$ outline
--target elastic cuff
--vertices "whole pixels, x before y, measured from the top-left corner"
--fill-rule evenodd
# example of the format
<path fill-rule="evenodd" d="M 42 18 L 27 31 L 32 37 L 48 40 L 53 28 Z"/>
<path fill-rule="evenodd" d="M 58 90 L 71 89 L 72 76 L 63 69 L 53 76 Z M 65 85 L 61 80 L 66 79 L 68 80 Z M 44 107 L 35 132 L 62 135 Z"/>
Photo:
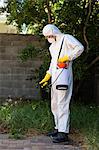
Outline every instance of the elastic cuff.
<path fill-rule="evenodd" d="M 46 71 L 46 73 L 50 74 L 51 77 L 51 73 L 48 71 Z"/>

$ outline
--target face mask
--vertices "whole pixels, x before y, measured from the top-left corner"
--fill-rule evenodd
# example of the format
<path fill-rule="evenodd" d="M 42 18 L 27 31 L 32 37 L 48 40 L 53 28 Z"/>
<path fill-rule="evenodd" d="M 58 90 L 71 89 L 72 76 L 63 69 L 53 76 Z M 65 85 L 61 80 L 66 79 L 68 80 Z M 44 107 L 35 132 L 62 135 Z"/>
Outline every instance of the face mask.
<path fill-rule="evenodd" d="M 55 39 L 53 38 L 48 38 L 48 42 L 51 43 L 55 42 Z"/>

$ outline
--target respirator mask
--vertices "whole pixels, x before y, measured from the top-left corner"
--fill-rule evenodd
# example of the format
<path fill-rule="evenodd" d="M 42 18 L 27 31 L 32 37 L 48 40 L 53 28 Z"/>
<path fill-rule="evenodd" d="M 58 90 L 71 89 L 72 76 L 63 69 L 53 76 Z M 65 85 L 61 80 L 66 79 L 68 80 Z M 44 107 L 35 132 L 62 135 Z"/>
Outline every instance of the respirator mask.
<path fill-rule="evenodd" d="M 49 43 L 51 43 L 55 42 L 55 39 L 52 37 L 51 37 L 47 39 Z"/>

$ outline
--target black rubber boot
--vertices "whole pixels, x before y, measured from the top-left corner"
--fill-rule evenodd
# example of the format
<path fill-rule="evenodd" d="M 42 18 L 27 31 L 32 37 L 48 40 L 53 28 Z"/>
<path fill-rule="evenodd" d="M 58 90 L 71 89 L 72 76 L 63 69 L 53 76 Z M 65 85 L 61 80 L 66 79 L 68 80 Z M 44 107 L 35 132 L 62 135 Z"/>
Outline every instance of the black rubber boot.
<path fill-rule="evenodd" d="M 58 130 L 56 128 L 53 132 L 49 132 L 47 135 L 47 136 L 51 136 L 52 137 L 57 136 L 58 132 Z"/>
<path fill-rule="evenodd" d="M 69 140 L 68 139 L 68 134 L 67 134 L 63 132 L 58 132 L 57 136 L 53 137 L 53 143 L 57 143 L 66 142 L 68 145 Z"/>

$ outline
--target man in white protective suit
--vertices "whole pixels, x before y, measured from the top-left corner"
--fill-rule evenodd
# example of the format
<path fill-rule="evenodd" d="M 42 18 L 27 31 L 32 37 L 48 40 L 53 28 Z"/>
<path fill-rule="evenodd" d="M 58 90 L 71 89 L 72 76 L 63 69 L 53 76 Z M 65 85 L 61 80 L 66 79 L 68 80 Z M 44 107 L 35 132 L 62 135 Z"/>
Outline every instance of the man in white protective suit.
<path fill-rule="evenodd" d="M 43 86 L 47 85 L 49 79 L 51 78 L 52 87 L 51 88 L 51 110 L 54 116 L 55 126 L 55 128 L 53 132 L 47 134 L 52 137 L 54 143 L 67 142 L 68 142 L 69 124 L 69 113 L 70 115 L 69 106 L 72 94 L 73 84 L 72 64 L 73 60 L 80 56 L 84 49 L 83 45 L 75 38 L 72 35 L 66 34 L 61 33 L 61 32 L 56 26 L 52 24 L 47 24 L 43 29 L 43 34 L 47 39 L 50 44 L 51 42 L 49 49 L 51 56 L 51 61 L 49 69 L 46 73 L 45 77 L 44 78 L 39 84 L 41 84 L 41 86 Z"/>

